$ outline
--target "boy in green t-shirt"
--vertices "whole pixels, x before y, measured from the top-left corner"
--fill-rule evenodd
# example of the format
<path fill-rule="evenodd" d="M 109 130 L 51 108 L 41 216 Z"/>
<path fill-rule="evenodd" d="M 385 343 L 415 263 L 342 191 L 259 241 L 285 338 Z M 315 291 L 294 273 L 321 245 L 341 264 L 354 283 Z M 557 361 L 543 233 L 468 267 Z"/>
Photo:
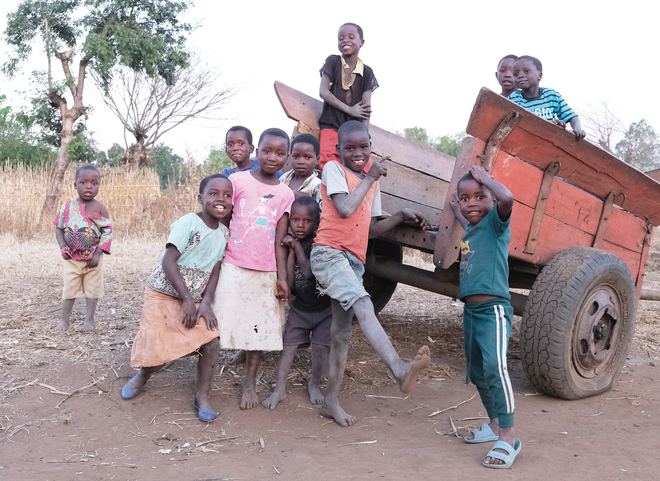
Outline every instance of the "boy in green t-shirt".
<path fill-rule="evenodd" d="M 470 172 L 460 179 L 450 205 L 456 217 L 466 230 L 461 242 L 460 287 L 459 299 L 465 302 L 463 318 L 467 369 L 466 382 L 472 381 L 476 386 L 490 420 L 464 438 L 468 444 L 497 441 L 482 464 L 490 468 L 507 468 L 512 465 L 521 447 L 521 441 L 514 436 L 514 401 L 512 388 L 507 369 L 507 349 L 511 329 L 513 310 L 511 306 L 508 282 L 508 247 L 511 237 L 509 224 L 514 198 L 510 191 L 502 184 L 496 181 L 480 166 L 473 166 Z"/>

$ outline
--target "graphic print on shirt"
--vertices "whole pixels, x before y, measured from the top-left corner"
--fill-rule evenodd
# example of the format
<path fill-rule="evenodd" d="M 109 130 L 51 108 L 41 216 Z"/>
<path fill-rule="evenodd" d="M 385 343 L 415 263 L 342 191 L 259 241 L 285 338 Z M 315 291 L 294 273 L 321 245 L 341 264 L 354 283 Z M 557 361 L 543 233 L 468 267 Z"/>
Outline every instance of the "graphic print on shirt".
<path fill-rule="evenodd" d="M 272 194 L 261 196 L 257 208 L 247 213 L 244 212 L 245 200 L 243 199 L 239 202 L 241 222 L 249 222 L 251 218 L 256 220 L 242 234 L 242 236 L 239 240 L 235 235 L 233 238 L 236 245 L 242 245 L 244 240 L 248 235 L 257 236 L 267 235 L 271 237 L 269 247 L 273 245 L 273 238 L 275 231 L 272 227 L 269 227 L 269 216 L 272 221 L 277 219 L 277 209 L 269 209 L 267 203 L 270 200 L 276 197 Z"/>
<path fill-rule="evenodd" d="M 460 281 L 463 281 L 465 274 L 469 274 L 472 269 L 472 265 L 469 261 L 474 255 L 474 251 L 470 251 L 469 241 L 461 241 L 460 251 L 461 255 L 460 270 L 460 275 L 459 277 Z"/>

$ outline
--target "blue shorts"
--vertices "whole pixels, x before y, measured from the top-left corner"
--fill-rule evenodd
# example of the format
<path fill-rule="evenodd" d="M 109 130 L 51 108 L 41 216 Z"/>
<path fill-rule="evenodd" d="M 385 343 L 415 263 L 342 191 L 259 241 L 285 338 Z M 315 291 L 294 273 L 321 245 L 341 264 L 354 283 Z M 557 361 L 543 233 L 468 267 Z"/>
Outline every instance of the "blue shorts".
<path fill-rule="evenodd" d="M 310 260 L 312 272 L 317 282 L 320 293 L 326 295 L 339 302 L 344 310 L 348 311 L 357 300 L 369 296 L 363 286 L 362 277 L 364 273 L 364 266 L 362 262 L 349 252 L 340 250 L 325 246 L 316 246 L 312 249 Z"/>

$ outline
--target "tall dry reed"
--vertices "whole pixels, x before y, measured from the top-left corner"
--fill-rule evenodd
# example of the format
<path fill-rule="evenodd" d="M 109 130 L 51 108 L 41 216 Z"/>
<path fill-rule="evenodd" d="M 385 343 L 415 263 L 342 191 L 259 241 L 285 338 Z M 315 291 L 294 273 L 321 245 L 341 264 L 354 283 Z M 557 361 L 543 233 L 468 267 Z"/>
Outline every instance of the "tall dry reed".
<path fill-rule="evenodd" d="M 109 170 L 102 170 L 101 186 L 97 199 L 108 207 L 116 234 L 130 237 L 158 234 L 167 234 L 171 223 L 186 213 L 193 212 L 197 209 L 197 183 L 191 182 L 161 193 L 159 178 L 155 171 L 147 169 L 133 175 Z M 0 223 L 0 234 L 12 234 L 20 238 L 26 238 L 52 231 L 52 225 L 49 220 L 40 221 L 40 215 L 50 177 L 50 171 L 42 167 L 10 166 L 0 166 L 0 211 L 3 217 Z M 70 168 L 65 175 L 63 193 L 60 205 L 68 200 L 79 197 L 74 187 L 75 168 Z"/>

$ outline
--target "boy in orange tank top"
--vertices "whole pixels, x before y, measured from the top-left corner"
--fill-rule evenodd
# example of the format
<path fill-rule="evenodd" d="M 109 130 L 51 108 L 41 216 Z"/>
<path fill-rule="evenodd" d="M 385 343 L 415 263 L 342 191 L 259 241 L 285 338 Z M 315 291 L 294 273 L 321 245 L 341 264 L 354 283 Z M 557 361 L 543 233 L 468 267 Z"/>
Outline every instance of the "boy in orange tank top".
<path fill-rule="evenodd" d="M 344 411 L 338 403 L 338 395 L 345 368 L 351 334 L 353 314 L 357 317 L 363 334 L 391 371 L 403 392 L 410 392 L 414 386 L 417 376 L 430 362 L 430 349 L 426 346 L 420 348 L 414 361 L 407 363 L 401 360 L 375 315 L 374 308 L 369 296 L 362 284 L 368 239 L 376 237 L 403 222 L 412 222 L 424 229 L 429 229 L 430 225 L 422 215 L 409 209 L 405 209 L 385 219 L 377 219 L 382 215 L 378 179 L 387 174 L 386 157 L 374 164 L 366 175 L 361 173 L 371 156 L 371 144 L 367 127 L 360 122 L 350 121 L 343 124 L 338 131 L 337 152 L 343 164 L 331 160 L 323 169 L 321 191 L 323 206 L 320 224 L 311 254 L 311 267 L 321 292 L 331 297 L 333 317 L 331 332 L 332 340 L 330 349 L 328 382 L 321 414 L 334 419 L 340 426 L 349 426 L 355 423 L 355 418 Z"/>

